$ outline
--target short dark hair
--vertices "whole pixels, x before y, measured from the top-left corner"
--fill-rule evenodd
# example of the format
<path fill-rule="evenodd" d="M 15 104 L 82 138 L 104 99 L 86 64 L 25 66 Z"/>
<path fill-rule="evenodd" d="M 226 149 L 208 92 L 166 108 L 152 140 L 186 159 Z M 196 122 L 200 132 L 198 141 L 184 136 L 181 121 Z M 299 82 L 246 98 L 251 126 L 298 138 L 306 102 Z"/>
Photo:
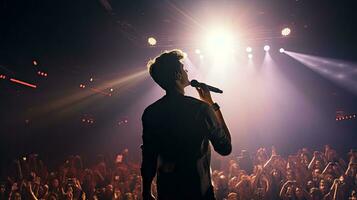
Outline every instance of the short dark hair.
<path fill-rule="evenodd" d="M 176 77 L 176 73 L 180 70 L 182 63 L 179 61 L 185 58 L 185 53 L 182 51 L 178 49 L 173 49 L 175 50 L 165 51 L 158 56 L 154 59 L 149 61 L 147 65 L 150 74 L 154 81 L 161 87 L 166 90 L 171 89 L 175 86 Z"/>

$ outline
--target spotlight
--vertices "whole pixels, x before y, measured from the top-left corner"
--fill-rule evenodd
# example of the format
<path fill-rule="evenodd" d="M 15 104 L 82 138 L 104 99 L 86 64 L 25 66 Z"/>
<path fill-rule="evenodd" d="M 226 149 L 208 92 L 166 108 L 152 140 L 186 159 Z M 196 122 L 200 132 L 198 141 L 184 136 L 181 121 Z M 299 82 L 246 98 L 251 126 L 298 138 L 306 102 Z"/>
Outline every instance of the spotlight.
<path fill-rule="evenodd" d="M 280 48 L 279 51 L 280 53 L 284 53 L 285 52 L 284 48 Z"/>
<path fill-rule="evenodd" d="M 251 59 L 253 58 L 253 54 L 248 54 L 248 58 Z"/>
<path fill-rule="evenodd" d="M 246 50 L 246 52 L 251 53 L 252 52 L 252 48 L 251 47 L 247 47 Z"/>
<path fill-rule="evenodd" d="M 113 92 L 114 91 L 112 87 L 110 90 L 110 92 Z"/>
<path fill-rule="evenodd" d="M 287 36 L 291 33 L 291 29 L 287 27 L 285 28 L 283 28 L 281 32 L 282 36 Z"/>
<path fill-rule="evenodd" d="M 32 60 L 34 61 L 32 62 L 35 67 L 36 65 L 37 67 L 38 63 L 36 60 Z"/>
<path fill-rule="evenodd" d="M 157 40 L 153 37 L 149 37 L 148 40 L 149 45 L 152 46 L 156 45 L 157 44 Z"/>
<path fill-rule="evenodd" d="M 90 81 L 91 82 L 93 82 L 93 78 L 91 76 Z"/>
<path fill-rule="evenodd" d="M 200 49 L 196 49 L 195 52 L 196 54 L 200 54 L 201 53 Z"/>
<path fill-rule="evenodd" d="M 212 30 L 211 30 L 206 37 L 206 45 L 205 45 L 208 51 L 209 51 L 217 56 L 217 54 L 222 55 L 223 55 L 230 52 L 231 49 L 233 48 L 234 40 L 233 34 L 228 30 L 226 30 L 221 28 L 217 28 Z"/>
<path fill-rule="evenodd" d="M 270 50 L 270 46 L 269 45 L 265 45 L 264 47 L 264 51 L 268 52 Z"/>

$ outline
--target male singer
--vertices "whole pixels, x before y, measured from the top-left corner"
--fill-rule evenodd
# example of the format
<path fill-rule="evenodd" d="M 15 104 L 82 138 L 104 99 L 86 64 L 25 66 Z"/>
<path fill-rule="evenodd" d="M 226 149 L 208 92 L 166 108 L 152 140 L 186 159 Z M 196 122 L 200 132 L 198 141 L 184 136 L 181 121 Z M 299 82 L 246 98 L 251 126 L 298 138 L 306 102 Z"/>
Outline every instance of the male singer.
<path fill-rule="evenodd" d="M 184 87 L 191 85 L 183 63 L 184 53 L 179 50 L 172 50 L 163 53 L 148 63 L 149 72 L 154 81 L 162 88 L 166 91 L 166 95 L 146 108 L 142 117 L 143 130 L 142 159 L 141 172 L 143 184 L 142 193 L 144 200 L 154 199 L 151 193 L 151 183 L 157 173 L 157 192 L 159 200 L 208 200 L 215 199 L 211 182 L 210 167 L 210 141 L 215 151 L 224 156 L 230 154 L 232 150 L 230 133 L 225 123 L 221 112 L 217 103 L 213 102 L 209 91 L 206 85 L 202 84 L 197 90 L 201 100 L 190 97 L 184 95 Z"/>

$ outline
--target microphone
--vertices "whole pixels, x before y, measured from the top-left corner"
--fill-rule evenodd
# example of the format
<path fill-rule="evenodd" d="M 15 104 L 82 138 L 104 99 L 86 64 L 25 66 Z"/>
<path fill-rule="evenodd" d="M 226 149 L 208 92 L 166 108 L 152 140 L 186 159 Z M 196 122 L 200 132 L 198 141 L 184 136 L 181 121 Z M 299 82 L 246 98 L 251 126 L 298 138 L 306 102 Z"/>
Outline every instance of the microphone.
<path fill-rule="evenodd" d="M 201 87 L 203 84 L 207 86 L 205 87 L 207 87 L 209 91 L 217 93 L 223 93 L 223 91 L 218 88 L 208 85 L 204 83 L 201 83 L 196 80 L 191 80 L 190 85 L 193 87 Z"/>

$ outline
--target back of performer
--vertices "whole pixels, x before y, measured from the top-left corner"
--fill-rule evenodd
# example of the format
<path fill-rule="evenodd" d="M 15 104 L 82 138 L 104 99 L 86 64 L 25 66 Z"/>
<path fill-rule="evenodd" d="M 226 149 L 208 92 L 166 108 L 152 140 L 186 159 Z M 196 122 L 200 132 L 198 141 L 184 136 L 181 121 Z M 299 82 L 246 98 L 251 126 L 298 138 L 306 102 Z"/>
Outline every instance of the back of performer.
<path fill-rule="evenodd" d="M 231 141 L 230 134 L 217 104 L 213 102 L 207 87 L 204 85 L 197 89 L 199 93 L 201 100 L 186 96 L 184 96 L 184 88 L 189 85 L 188 75 L 181 60 L 184 58 L 182 52 L 178 50 L 174 50 L 162 54 L 149 64 L 149 71 L 155 82 L 159 84 L 166 91 L 166 95 L 145 109 L 142 119 L 143 125 L 142 166 L 143 188 L 143 199 L 153 199 L 150 188 L 153 177 L 157 174 L 157 185 L 158 199 L 163 200 L 168 199 L 172 200 L 179 199 L 214 199 L 213 189 L 211 184 L 210 175 L 210 153 L 209 140 L 217 152 L 223 155 L 228 155 L 231 151 Z"/>

